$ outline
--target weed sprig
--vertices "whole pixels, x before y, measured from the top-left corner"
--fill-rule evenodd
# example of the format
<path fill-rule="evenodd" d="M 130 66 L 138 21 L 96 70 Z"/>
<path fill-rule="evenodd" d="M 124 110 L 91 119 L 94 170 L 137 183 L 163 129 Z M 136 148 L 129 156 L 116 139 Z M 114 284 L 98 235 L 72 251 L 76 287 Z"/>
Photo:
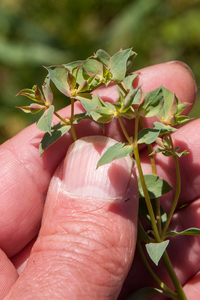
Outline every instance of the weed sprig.
<path fill-rule="evenodd" d="M 169 231 L 169 225 L 177 205 L 181 188 L 179 164 L 179 158 L 187 154 L 187 150 L 180 152 L 178 147 L 173 146 L 172 133 L 176 131 L 177 127 L 188 121 L 189 117 L 182 115 L 183 110 L 187 107 L 188 103 L 181 103 L 174 93 L 162 86 L 146 94 L 141 87 L 134 88 L 133 84 L 138 75 L 126 73 L 137 54 L 131 49 L 121 50 L 112 56 L 100 49 L 92 56 L 87 59 L 73 62 L 59 66 L 51 66 L 46 68 L 48 72 L 41 91 L 36 84 L 32 89 L 23 89 L 16 95 L 24 95 L 35 101 L 31 105 L 19 107 L 25 112 L 34 114 L 43 111 L 37 123 L 37 128 L 45 132 L 39 147 L 41 155 L 51 145 L 63 136 L 66 132 L 70 131 L 74 141 L 76 141 L 76 124 L 85 119 L 91 120 L 98 124 L 104 131 L 104 124 L 108 123 L 117 118 L 119 122 L 127 142 L 120 142 L 109 148 L 98 161 L 97 168 L 114 160 L 130 155 L 136 162 L 139 174 L 138 182 L 140 199 L 138 225 L 138 238 L 137 245 L 143 261 L 148 270 L 160 288 L 149 287 L 139 290 L 127 299 L 141 299 L 146 299 L 156 293 L 163 294 L 173 299 L 187 299 L 171 263 L 167 251 L 169 243 L 169 237 L 175 235 L 200 235 L 199 228 L 190 228 L 182 232 Z M 160 197 L 173 189 L 164 179 L 157 175 L 154 157 L 157 153 L 161 153 L 165 156 L 173 156 L 176 170 L 176 188 L 174 200 L 170 211 L 167 215 L 160 203 Z M 53 94 L 49 84 L 51 80 L 59 91 L 71 99 L 71 118 L 62 118 L 55 110 L 53 103 Z M 161 258 L 175 287 L 175 292 L 159 279 L 150 266 L 144 252 L 144 248 L 140 245 L 145 243 L 146 251 L 156 266 Z M 112 81 L 117 85 L 119 96 L 117 103 L 107 102 L 92 93 L 96 89 L 102 85 L 108 86 Z M 146 143 L 152 168 L 152 174 L 143 175 L 138 145 Z M 124 118 L 135 120 L 135 131 L 134 136 L 129 136 L 123 122 Z M 145 128 L 142 121 L 143 118 L 147 118 L 157 116 L 157 121 L 153 123 L 153 128 Z M 74 114 L 74 101 L 80 101 L 86 112 L 79 114 Z M 146 231 L 141 224 L 140 219 L 144 219 L 150 224 L 151 229 Z M 53 114 L 61 120 L 57 125 L 52 126 Z M 152 151 L 152 144 L 159 145 Z"/>

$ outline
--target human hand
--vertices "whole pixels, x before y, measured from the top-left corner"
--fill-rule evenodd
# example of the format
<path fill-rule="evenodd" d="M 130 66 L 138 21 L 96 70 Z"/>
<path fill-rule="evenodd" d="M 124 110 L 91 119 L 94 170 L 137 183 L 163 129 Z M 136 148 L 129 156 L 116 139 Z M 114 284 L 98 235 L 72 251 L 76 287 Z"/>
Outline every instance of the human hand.
<path fill-rule="evenodd" d="M 106 166 L 95 171 L 95 167 L 102 148 L 106 148 L 107 138 L 91 139 L 92 144 L 82 140 L 75 143 L 76 147 L 70 148 L 64 165 L 63 161 L 67 150 L 72 141 L 68 134 L 47 149 L 40 159 L 39 155 L 38 146 L 42 135 L 33 124 L 15 137 L 1 146 L 0 151 L 1 160 L 0 164 L 0 201 L 1 205 L 0 224 L 0 256 L 1 264 L 0 299 L 15 299 L 117 299 L 120 292 L 119 299 L 125 299 L 132 291 L 150 283 L 149 275 L 143 267 L 136 252 L 132 267 L 137 234 L 137 216 L 138 198 L 135 173 L 131 168 L 131 162 L 124 158 L 119 162 L 113 162 L 108 171 Z M 186 144 L 190 153 L 184 160 L 180 160 L 182 179 L 182 190 L 179 204 L 192 203 L 176 214 L 172 223 L 173 228 L 200 227 L 198 219 L 199 195 L 198 181 L 200 172 L 198 166 L 199 149 L 198 142 L 198 127 L 200 123 L 198 120 L 185 126 L 173 135 L 179 146 Z M 190 73 L 179 63 L 159 65 L 140 70 L 138 85 L 143 84 L 143 89 L 147 92 L 162 85 L 176 93 L 180 101 L 193 103 L 196 91 L 195 83 Z M 181 282 L 186 285 L 185 290 L 189 298 L 198 283 L 198 273 L 192 282 L 188 280 L 197 273 L 200 265 L 198 252 L 200 246 L 198 237 L 174 239 L 169 248 L 169 253 L 179 274 Z M 157 155 L 158 174 L 172 184 L 173 180 L 172 171 L 173 167 L 168 159 Z M 102 135 L 101 130 L 95 125 L 87 120 L 84 128 L 82 122 L 77 129 L 78 137 L 90 135 Z M 105 134 L 119 141 L 123 140 L 123 136 L 115 120 L 106 127 Z M 117 91 L 115 86 L 99 89 L 100 97 L 106 97 L 113 101 L 117 100 Z M 141 153 L 144 164 L 145 172 L 149 172 L 144 148 Z M 168 211 L 172 198 L 163 198 L 163 206 Z M 127 132 L 133 132 L 132 121 L 126 121 Z M 161 264 L 160 273 L 162 278 L 166 277 Z M 67 116 L 69 107 L 62 111 L 63 116 Z M 80 112 L 82 108 L 78 103 L 75 112 Z M 40 236 L 36 237 L 40 228 Z M 131 266 L 126 282 L 125 279 Z M 185 261 L 188 254 L 189 260 Z M 183 265 L 183 260 L 188 266 Z M 24 270 L 27 258 L 29 258 Z"/>

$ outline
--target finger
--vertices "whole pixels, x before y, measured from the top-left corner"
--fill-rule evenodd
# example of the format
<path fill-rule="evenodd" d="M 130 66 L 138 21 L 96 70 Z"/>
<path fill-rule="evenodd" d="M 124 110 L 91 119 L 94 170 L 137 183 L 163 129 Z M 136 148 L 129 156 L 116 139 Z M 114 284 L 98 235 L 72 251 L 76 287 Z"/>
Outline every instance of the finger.
<path fill-rule="evenodd" d="M 130 157 L 123 158 L 103 166 L 96 170 L 97 162 L 104 151 L 116 141 L 103 137 L 88 137 L 77 141 L 69 149 L 64 165 L 61 165 L 52 180 L 47 197 L 41 230 L 38 239 L 33 247 L 31 255 L 24 270 L 6 299 L 16 298 L 27 299 L 30 295 L 35 299 L 60 299 L 64 294 L 66 299 L 116 299 L 130 267 L 133 257 L 137 235 L 137 217 L 138 197 L 137 182 L 132 165 L 132 161 Z"/>
<path fill-rule="evenodd" d="M 199 272 L 193 276 L 191 280 L 184 286 L 184 290 L 188 300 L 190 300 L 199 299 L 200 295 L 200 272 Z"/>
<path fill-rule="evenodd" d="M 39 156 L 39 144 L 43 134 L 37 130 L 35 124 L 23 131 L 18 135 L 1 146 L 0 151 L 1 158 L 0 163 L 0 202 L 1 206 L 0 221 L 0 247 L 5 251 L 8 256 L 12 256 L 22 249 L 26 244 L 34 238 L 39 229 L 46 193 L 51 177 L 57 166 L 64 157 L 67 150 L 72 141 L 70 134 L 67 134 L 46 150 L 41 159 Z M 143 84 L 143 89 L 148 92 L 150 90 L 161 85 L 172 88 L 181 101 L 193 102 L 196 88 L 192 75 L 184 66 L 178 63 L 171 64 L 163 64 L 140 70 L 139 75 L 138 84 Z M 78 137 L 89 135 L 102 134 L 101 130 L 97 125 L 89 121 L 85 120 L 76 126 Z M 105 100 L 112 101 L 116 101 L 118 97 L 116 86 L 112 85 L 107 88 L 100 88 L 98 92 L 101 97 Z M 110 125 L 106 126 L 105 134 L 119 141 L 124 139 L 116 119 Z M 131 136 L 134 128 L 133 121 L 126 121 L 126 126 Z M 63 117 L 70 116 L 70 108 L 68 107 L 61 111 Z M 84 110 L 78 102 L 76 105 L 76 114 Z M 12 234 L 15 230 L 15 235 Z"/>
<path fill-rule="evenodd" d="M 15 268 L 11 262 L 2 250 L 0 248 L 0 299 L 2 300 L 7 295 L 13 284 L 14 284 L 18 277 L 18 275 Z"/>

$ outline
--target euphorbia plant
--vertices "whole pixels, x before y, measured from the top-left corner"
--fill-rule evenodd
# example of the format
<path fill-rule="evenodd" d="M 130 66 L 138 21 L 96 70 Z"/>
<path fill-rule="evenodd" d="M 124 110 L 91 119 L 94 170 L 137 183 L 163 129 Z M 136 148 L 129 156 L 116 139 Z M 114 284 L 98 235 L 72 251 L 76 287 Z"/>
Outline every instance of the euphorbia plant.
<path fill-rule="evenodd" d="M 174 147 L 172 135 L 183 123 L 187 122 L 190 118 L 182 115 L 183 110 L 187 107 L 188 103 L 180 103 L 174 93 L 162 86 L 146 94 L 140 86 L 134 89 L 134 82 L 138 75 L 126 73 L 137 54 L 131 49 L 121 50 L 112 56 L 100 49 L 91 57 L 59 66 L 46 67 L 48 72 L 41 91 L 36 84 L 32 89 L 23 89 L 16 95 L 24 95 L 30 98 L 35 102 L 27 106 L 20 107 L 24 112 L 34 114 L 43 111 L 37 123 L 37 128 L 44 132 L 39 148 L 41 154 L 67 132 L 70 131 L 72 138 L 76 141 L 76 125 L 86 118 L 96 123 L 104 130 L 104 125 L 117 118 L 127 142 L 117 142 L 106 151 L 97 163 L 97 168 L 112 161 L 130 155 L 133 159 L 137 166 L 139 176 L 138 181 L 140 200 L 138 222 L 138 233 L 137 246 L 144 264 L 160 288 L 148 287 L 134 293 L 129 299 L 147 299 L 152 295 L 158 293 L 163 294 L 173 299 L 186 299 L 184 292 L 167 254 L 167 248 L 170 242 L 169 237 L 176 235 L 200 235 L 199 228 L 190 228 L 182 232 L 169 231 L 169 226 L 177 205 L 181 188 L 179 164 L 179 159 L 188 153 L 187 150 L 180 152 L 178 147 Z M 156 172 L 156 165 L 154 157 L 158 153 L 173 158 L 176 171 L 176 187 L 173 203 L 167 215 L 160 203 L 160 197 L 173 189 L 164 179 L 158 176 Z M 56 112 L 53 103 L 53 95 L 50 85 L 51 80 L 64 96 L 65 95 L 71 99 L 71 114 L 69 118 L 63 118 Z M 107 102 L 100 98 L 98 94 L 92 92 L 102 85 L 108 86 L 111 82 L 116 84 L 118 89 L 118 101 L 114 103 Z M 161 258 L 174 285 L 174 291 L 160 280 L 148 262 L 147 254 L 156 266 Z M 141 164 L 138 146 L 146 143 L 149 151 L 149 159 L 151 163 L 152 173 L 144 175 Z M 124 119 L 134 120 L 134 135 L 129 137 L 124 124 Z M 80 101 L 85 111 L 79 115 L 74 113 L 74 101 Z M 157 117 L 152 128 L 145 128 L 144 118 Z M 60 119 L 59 123 L 52 126 L 53 115 Z M 157 145 L 152 148 L 152 144 Z"/>

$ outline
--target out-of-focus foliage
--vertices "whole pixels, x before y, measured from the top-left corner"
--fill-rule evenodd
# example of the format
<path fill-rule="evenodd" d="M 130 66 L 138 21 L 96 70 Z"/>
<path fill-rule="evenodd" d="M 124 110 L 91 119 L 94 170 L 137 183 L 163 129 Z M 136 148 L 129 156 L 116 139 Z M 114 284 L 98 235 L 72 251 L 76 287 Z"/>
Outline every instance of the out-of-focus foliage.
<path fill-rule="evenodd" d="M 31 1 L 19 0 L 1 0 L 0 5 L 0 127 L 0 142 L 4 141 L 35 120 L 33 115 L 31 120 L 30 115 L 26 116 L 14 106 L 29 105 L 26 98 L 21 97 L 15 98 L 15 94 L 24 88 L 30 88 L 35 84 L 42 85 L 46 72 L 42 65 L 60 64 L 79 59 L 84 59 L 101 47 L 112 55 L 122 47 L 126 48 L 131 47 L 139 54 L 134 63 L 134 69 L 141 68 L 146 66 L 171 60 L 181 60 L 188 64 L 194 72 L 198 86 L 200 79 L 200 0 L 119 0 L 104 0 L 100 1 L 92 0 L 83 1 L 79 0 L 60 0 L 56 1 L 50 0 Z M 68 100 L 54 89 L 58 109 Z M 200 116 L 200 104 L 198 109 L 199 98 L 197 104 L 193 110 L 192 115 L 199 110 L 196 116 Z"/>

